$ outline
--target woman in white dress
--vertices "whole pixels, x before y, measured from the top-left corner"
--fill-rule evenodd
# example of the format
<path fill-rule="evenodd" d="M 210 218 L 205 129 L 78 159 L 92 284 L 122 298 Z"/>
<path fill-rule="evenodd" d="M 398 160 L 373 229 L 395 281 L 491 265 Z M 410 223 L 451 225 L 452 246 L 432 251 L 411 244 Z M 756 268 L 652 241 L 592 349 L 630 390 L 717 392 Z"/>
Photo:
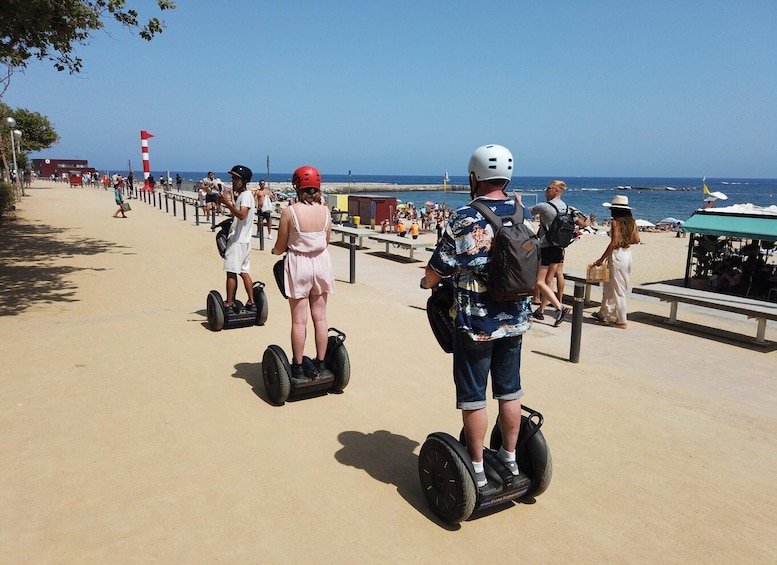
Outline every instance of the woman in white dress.
<path fill-rule="evenodd" d="M 627 329 L 627 310 L 626 295 L 629 289 L 632 260 L 630 245 L 640 243 L 639 233 L 629 205 L 627 196 L 616 195 L 612 202 L 602 204 L 611 209 L 612 219 L 610 230 L 610 242 L 602 255 L 594 264 L 598 266 L 607 260 L 610 271 L 609 282 L 604 283 L 602 303 L 599 311 L 592 314 L 595 319 L 622 329 Z"/>

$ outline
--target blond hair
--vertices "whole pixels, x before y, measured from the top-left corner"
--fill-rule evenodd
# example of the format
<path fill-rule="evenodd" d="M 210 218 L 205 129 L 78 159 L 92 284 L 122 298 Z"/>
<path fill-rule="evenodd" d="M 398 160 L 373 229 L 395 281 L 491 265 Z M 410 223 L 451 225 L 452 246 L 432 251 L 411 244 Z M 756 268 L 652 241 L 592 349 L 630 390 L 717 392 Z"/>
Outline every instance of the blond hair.
<path fill-rule="evenodd" d="M 566 189 L 567 187 L 564 181 L 560 180 L 554 180 L 548 185 L 549 189 L 550 187 L 554 187 L 559 189 L 559 191 L 563 193 Z"/>

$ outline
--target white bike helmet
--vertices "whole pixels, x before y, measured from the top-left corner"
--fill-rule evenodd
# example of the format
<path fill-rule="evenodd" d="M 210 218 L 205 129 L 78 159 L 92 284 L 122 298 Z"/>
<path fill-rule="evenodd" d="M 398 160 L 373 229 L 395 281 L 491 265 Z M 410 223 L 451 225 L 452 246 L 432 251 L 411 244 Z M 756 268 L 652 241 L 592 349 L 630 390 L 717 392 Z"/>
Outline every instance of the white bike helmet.
<path fill-rule="evenodd" d="M 476 181 L 483 181 L 501 179 L 509 181 L 511 179 L 513 171 L 513 157 L 510 151 L 506 147 L 499 145 L 492 144 L 479 147 L 475 149 L 470 158 L 468 166 L 468 171 L 475 174 Z"/>

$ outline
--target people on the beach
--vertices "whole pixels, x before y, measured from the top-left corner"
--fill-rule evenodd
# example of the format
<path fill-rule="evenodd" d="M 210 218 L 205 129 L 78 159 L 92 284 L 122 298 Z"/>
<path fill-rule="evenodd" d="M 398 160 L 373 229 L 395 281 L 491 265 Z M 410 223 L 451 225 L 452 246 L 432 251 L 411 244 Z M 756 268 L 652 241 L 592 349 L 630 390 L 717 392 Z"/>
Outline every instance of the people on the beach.
<path fill-rule="evenodd" d="M 307 330 L 308 310 L 313 321 L 316 354 L 313 377 L 317 378 L 323 371 L 328 339 L 327 304 L 328 295 L 336 290 L 331 260 L 328 249 L 331 232 L 331 214 L 321 194 L 321 175 L 315 167 L 306 165 L 298 168 L 293 173 L 292 184 L 297 194 L 297 202 L 289 205 L 282 212 L 278 229 L 278 237 L 272 251 L 276 256 L 286 252 L 284 280 L 291 312 L 292 378 L 304 378 L 302 364 Z"/>
<path fill-rule="evenodd" d="M 250 262 L 251 244 L 254 210 L 254 199 L 247 187 L 252 177 L 252 171 L 247 167 L 240 165 L 235 165 L 229 172 L 232 179 L 232 188 L 237 197 L 234 205 L 226 195 L 219 195 L 220 203 L 227 207 L 233 216 L 228 238 L 224 261 L 224 270 L 226 274 L 226 300 L 224 304 L 227 309 L 233 308 L 237 289 L 237 279 L 238 273 L 243 282 L 248 298 L 245 306 L 247 311 L 256 311 L 253 295 L 253 284 L 250 275 Z"/>
<path fill-rule="evenodd" d="M 610 242 L 602 255 L 594 264 L 599 266 L 606 260 L 609 264 L 610 272 L 609 281 L 603 284 L 602 302 L 600 309 L 592 314 L 594 318 L 602 322 L 608 323 L 622 329 L 627 329 L 627 308 L 626 295 L 629 288 L 632 263 L 631 245 L 640 243 L 640 238 L 636 223 L 632 215 L 627 196 L 618 195 L 613 198 L 612 202 L 604 202 L 603 206 L 610 208 L 612 217 L 610 232 Z"/>
<path fill-rule="evenodd" d="M 558 327 L 569 312 L 569 308 L 563 306 L 559 296 L 563 296 L 564 284 L 563 273 L 564 249 L 555 245 L 547 239 L 546 234 L 550 225 L 559 213 L 566 211 L 567 205 L 561 198 L 566 188 L 566 184 L 560 180 L 553 180 L 544 191 L 547 202 L 542 202 L 530 208 L 531 215 L 540 215 L 540 226 L 538 234 L 540 243 L 540 264 L 537 282 L 537 288 L 540 293 L 540 304 L 533 314 L 534 319 L 544 320 L 544 310 L 547 303 L 551 304 L 556 310 L 554 326 Z M 557 277 L 558 295 L 555 294 L 552 288 L 553 282 Z"/>
<path fill-rule="evenodd" d="M 205 195 L 205 202 L 204 213 L 208 218 L 218 207 L 218 193 L 216 185 L 215 176 L 213 171 L 209 171 L 206 176 L 200 181 L 200 189 Z"/>
<path fill-rule="evenodd" d="M 456 293 L 453 341 L 453 375 L 456 391 L 457 408 L 461 409 L 467 448 L 474 466 L 478 487 L 486 486 L 487 480 L 483 465 L 483 450 L 488 421 L 486 410 L 486 390 L 489 372 L 492 379 L 492 394 L 498 401 L 503 443 L 497 455 L 515 475 L 519 474 L 515 454 L 521 418 L 521 399 L 523 395 L 520 373 L 522 334 L 531 328 L 530 297 L 513 301 L 495 302 L 482 282 L 482 276 L 488 272 L 489 252 L 494 231 L 488 221 L 469 204 L 453 212 L 448 223 L 448 227 L 430 259 L 421 282 L 421 288 L 433 288 L 445 277 L 452 277 Z M 500 145 L 481 146 L 473 152 L 468 165 L 471 198 L 484 202 L 499 216 L 512 215 L 516 203 L 503 192 L 513 175 L 513 159 L 510 150 Z"/>
<path fill-rule="evenodd" d="M 413 220 L 410 227 L 410 233 L 413 240 L 418 239 L 420 232 L 420 227 L 417 221 Z"/>
<path fill-rule="evenodd" d="M 124 210 L 123 181 L 121 185 L 117 182 L 114 187 L 114 195 L 115 201 L 118 207 L 113 216 L 117 218 L 120 213 L 122 218 L 127 218 Z"/>
<path fill-rule="evenodd" d="M 405 237 L 407 230 L 407 229 L 403 222 L 400 220 L 397 224 L 396 229 L 397 235 L 400 237 Z"/>
<path fill-rule="evenodd" d="M 272 239 L 272 222 L 273 200 L 273 192 L 266 187 L 264 179 L 259 180 L 259 187 L 255 193 L 257 210 L 258 208 L 260 215 L 258 226 L 258 230 L 262 230 L 265 223 L 266 226 L 268 239 Z"/>
<path fill-rule="evenodd" d="M 180 192 L 182 187 L 183 178 L 179 175 L 181 174 L 176 173 L 175 184 L 176 182 L 176 188 L 178 192 Z"/>

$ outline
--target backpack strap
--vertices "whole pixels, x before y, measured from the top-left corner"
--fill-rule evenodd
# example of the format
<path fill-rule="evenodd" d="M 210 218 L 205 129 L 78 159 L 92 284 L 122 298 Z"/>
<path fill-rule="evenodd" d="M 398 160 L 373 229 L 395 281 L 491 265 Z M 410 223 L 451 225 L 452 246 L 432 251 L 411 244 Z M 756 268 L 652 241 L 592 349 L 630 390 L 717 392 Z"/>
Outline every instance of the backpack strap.
<path fill-rule="evenodd" d="M 484 216 L 487 221 L 491 224 L 495 231 L 505 225 L 507 221 L 512 222 L 512 225 L 517 225 L 523 223 L 524 207 L 515 202 L 514 206 L 514 210 L 511 215 L 503 216 L 499 216 L 493 212 L 485 202 L 478 200 L 473 200 L 470 205 Z"/>
<path fill-rule="evenodd" d="M 562 213 L 561 212 L 551 201 L 546 202 L 551 205 L 557 213 L 557 215 Z M 568 214 L 570 206 L 566 206 L 565 211 L 566 214 L 567 212 Z"/>

